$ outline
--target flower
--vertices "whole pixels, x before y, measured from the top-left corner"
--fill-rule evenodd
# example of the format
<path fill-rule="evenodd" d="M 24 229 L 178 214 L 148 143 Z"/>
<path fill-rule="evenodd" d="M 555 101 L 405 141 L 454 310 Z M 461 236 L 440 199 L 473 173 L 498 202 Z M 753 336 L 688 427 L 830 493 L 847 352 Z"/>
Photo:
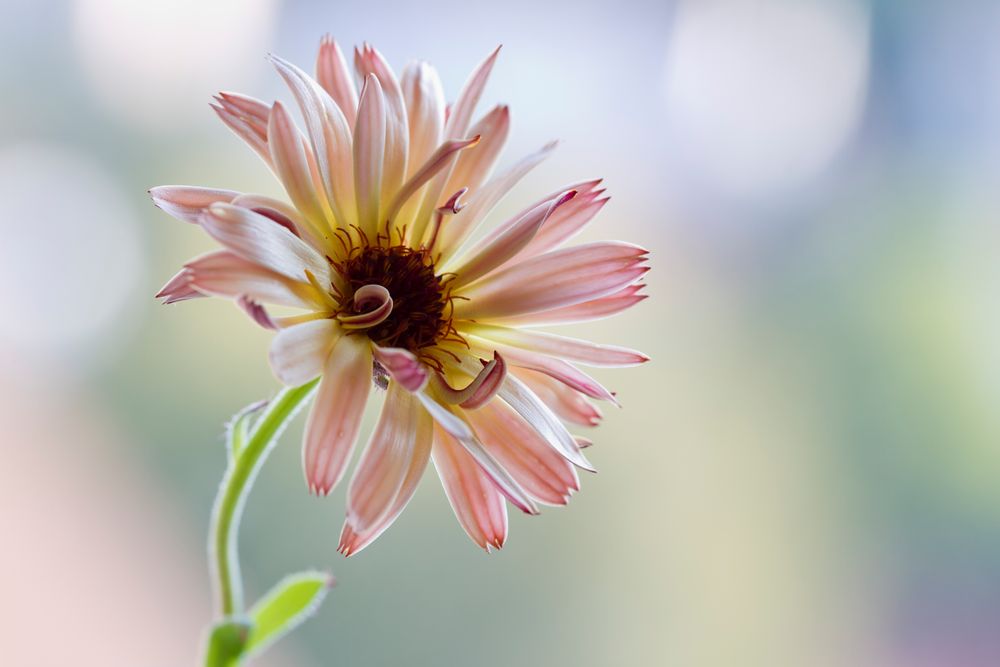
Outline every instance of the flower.
<path fill-rule="evenodd" d="M 350 483 L 339 550 L 347 556 L 365 547 L 392 523 L 410 499 L 429 459 L 433 460 L 455 514 L 468 535 L 485 550 L 502 547 L 507 533 L 506 499 L 526 513 L 538 514 L 537 504 L 563 505 L 580 484 L 574 467 L 593 470 L 581 451 L 590 441 L 571 435 L 566 425 L 596 426 L 602 415 L 590 399 L 616 402 L 613 393 L 573 365 L 630 366 L 649 359 L 638 351 L 540 332 L 532 327 L 598 319 L 618 313 L 645 298 L 641 292 L 647 251 L 635 245 L 612 241 L 562 247 L 609 201 L 596 178 L 554 191 L 477 238 L 475 232 L 509 190 L 555 148 L 553 143 L 491 177 L 509 130 L 509 108 L 500 104 L 472 124 L 472 116 L 500 49 L 493 52 L 473 71 L 454 104 L 447 108 L 436 70 L 424 63 L 411 64 L 398 80 L 379 52 L 367 45 L 355 50 L 354 65 L 361 82 L 360 91 L 336 42 L 323 38 L 313 78 L 279 57 L 270 58 L 300 107 L 307 131 L 303 135 L 281 101 L 270 105 L 243 95 L 220 92 L 213 107 L 220 119 L 266 161 L 285 188 L 291 204 L 260 195 L 186 186 L 152 188 L 153 201 L 173 217 L 199 225 L 224 248 L 189 261 L 157 294 L 166 304 L 207 295 L 231 298 L 259 325 L 277 330 L 269 355 L 278 380 L 293 387 L 322 376 L 307 424 L 303 450 L 305 477 L 312 493 L 327 495 L 343 476 L 359 434 L 363 410 L 374 385 L 386 391 L 382 411 Z M 280 317 L 264 305 L 295 309 Z"/>

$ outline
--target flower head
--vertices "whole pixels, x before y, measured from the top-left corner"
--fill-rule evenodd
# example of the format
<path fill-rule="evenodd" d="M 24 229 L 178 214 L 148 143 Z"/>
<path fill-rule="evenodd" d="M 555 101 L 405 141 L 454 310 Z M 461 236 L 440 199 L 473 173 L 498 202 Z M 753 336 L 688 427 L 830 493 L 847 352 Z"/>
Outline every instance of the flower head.
<path fill-rule="evenodd" d="M 565 423 L 594 427 L 602 415 L 591 399 L 615 402 L 614 395 L 574 365 L 629 366 L 648 360 L 639 352 L 538 331 L 532 327 L 598 319 L 618 313 L 645 298 L 641 292 L 647 252 L 623 242 L 603 242 L 563 247 L 608 201 L 598 179 L 560 188 L 482 234 L 475 234 L 508 191 L 555 148 L 550 144 L 498 174 L 492 173 L 509 131 L 509 108 L 498 105 L 473 124 L 473 114 L 498 54 L 496 50 L 475 69 L 453 105 L 447 107 L 436 71 L 424 62 L 410 65 L 399 80 L 377 50 L 366 45 L 353 54 L 360 90 L 336 42 L 322 40 L 314 78 L 279 57 L 270 58 L 294 96 L 306 126 L 302 134 L 281 102 L 269 104 L 241 95 L 220 92 L 212 106 L 221 119 L 265 161 L 285 187 L 290 204 L 260 195 L 197 187 L 163 186 L 150 191 L 156 204 L 174 217 L 199 225 L 224 247 L 187 263 L 156 295 L 168 303 L 205 296 L 232 298 L 258 325 L 277 330 L 269 355 L 274 372 L 284 384 L 299 385 L 322 376 L 306 429 L 302 456 L 309 490 L 324 496 L 342 479 L 359 433 L 363 410 L 373 386 L 386 392 L 382 411 L 350 483 L 340 550 L 347 555 L 361 550 L 390 525 L 408 502 L 429 460 L 434 462 L 455 513 L 469 536 L 484 549 L 503 546 L 507 530 L 506 499 L 526 513 L 537 514 L 537 503 L 563 505 L 580 484 L 574 467 L 592 469 L 581 450 L 589 441 L 571 435 Z M 293 309 L 279 317 L 274 307 Z"/>

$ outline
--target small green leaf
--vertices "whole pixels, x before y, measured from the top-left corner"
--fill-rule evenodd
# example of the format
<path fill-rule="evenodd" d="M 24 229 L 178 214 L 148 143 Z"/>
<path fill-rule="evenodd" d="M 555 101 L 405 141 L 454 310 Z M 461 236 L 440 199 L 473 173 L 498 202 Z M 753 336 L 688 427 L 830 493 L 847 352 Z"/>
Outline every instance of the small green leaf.
<path fill-rule="evenodd" d="M 231 461 L 239 458 L 249 440 L 251 425 L 254 416 L 267 405 L 267 401 L 259 401 L 245 407 L 235 414 L 226 425 L 227 448 Z"/>
<path fill-rule="evenodd" d="M 316 612 L 329 589 L 333 584 L 333 577 L 325 572 L 310 571 L 287 576 L 249 610 L 253 625 L 245 649 L 246 654 L 259 652 L 275 641 L 295 628 Z"/>
<path fill-rule="evenodd" d="M 251 623 L 246 619 L 233 619 L 220 622 L 213 627 L 208 639 L 205 663 L 206 667 L 234 667 L 239 664 L 251 632 Z"/>

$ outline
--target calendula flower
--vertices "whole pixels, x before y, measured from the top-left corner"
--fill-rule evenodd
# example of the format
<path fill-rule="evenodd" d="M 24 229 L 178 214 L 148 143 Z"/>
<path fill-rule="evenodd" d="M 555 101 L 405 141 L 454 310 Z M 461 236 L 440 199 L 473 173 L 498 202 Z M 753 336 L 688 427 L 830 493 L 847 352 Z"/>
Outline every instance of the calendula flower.
<path fill-rule="evenodd" d="M 359 435 L 363 410 L 374 385 L 386 392 L 381 414 L 349 485 L 340 549 L 347 556 L 365 547 L 392 523 L 410 499 L 429 459 L 433 461 L 460 524 L 481 548 L 502 547 L 507 533 L 506 499 L 528 514 L 537 514 L 537 503 L 563 505 L 580 484 L 574 467 L 592 469 L 581 450 L 589 441 L 571 435 L 565 423 L 594 427 L 602 416 L 590 399 L 616 402 L 613 394 L 574 365 L 629 366 L 648 360 L 639 352 L 538 331 L 533 327 L 591 320 L 616 314 L 640 301 L 647 251 L 632 244 L 610 241 L 563 247 L 608 201 L 597 179 L 556 190 L 485 233 L 475 234 L 508 191 L 554 149 L 551 144 L 493 176 L 509 127 L 509 108 L 498 105 L 473 124 L 472 117 L 500 49 L 475 68 L 453 105 L 447 107 L 436 70 L 424 63 L 411 64 L 398 79 L 378 51 L 366 45 L 353 54 L 361 91 L 336 42 L 323 39 L 314 78 L 279 57 L 270 57 L 301 109 L 306 133 L 300 132 L 286 106 L 231 93 L 219 94 L 213 107 L 220 118 L 266 162 L 285 188 L 291 204 L 260 195 L 187 186 L 163 186 L 150 191 L 156 204 L 174 217 L 199 225 L 224 248 L 190 261 L 157 295 L 167 303 L 209 295 L 234 299 L 258 325 L 278 330 L 270 349 L 271 366 L 281 382 L 296 386 L 322 376 L 307 423 L 303 451 L 305 475 L 311 492 L 325 496 L 341 480 Z M 280 316 L 268 305 L 296 309 Z"/>

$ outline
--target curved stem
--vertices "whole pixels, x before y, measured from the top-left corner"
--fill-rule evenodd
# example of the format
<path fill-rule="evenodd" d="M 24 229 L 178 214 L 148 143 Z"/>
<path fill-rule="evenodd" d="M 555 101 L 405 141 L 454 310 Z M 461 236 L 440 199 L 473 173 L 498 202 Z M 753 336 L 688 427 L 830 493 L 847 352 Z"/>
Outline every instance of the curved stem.
<path fill-rule="evenodd" d="M 309 398 L 318 382 L 318 378 L 300 387 L 282 389 L 274 399 L 270 401 L 257 420 L 245 444 L 239 452 L 230 452 L 230 462 L 216 498 L 212 514 L 209 537 L 210 560 L 219 613 L 224 618 L 243 611 L 242 586 L 238 556 L 238 528 L 245 502 L 257 474 L 284 428 L 304 402 Z"/>

